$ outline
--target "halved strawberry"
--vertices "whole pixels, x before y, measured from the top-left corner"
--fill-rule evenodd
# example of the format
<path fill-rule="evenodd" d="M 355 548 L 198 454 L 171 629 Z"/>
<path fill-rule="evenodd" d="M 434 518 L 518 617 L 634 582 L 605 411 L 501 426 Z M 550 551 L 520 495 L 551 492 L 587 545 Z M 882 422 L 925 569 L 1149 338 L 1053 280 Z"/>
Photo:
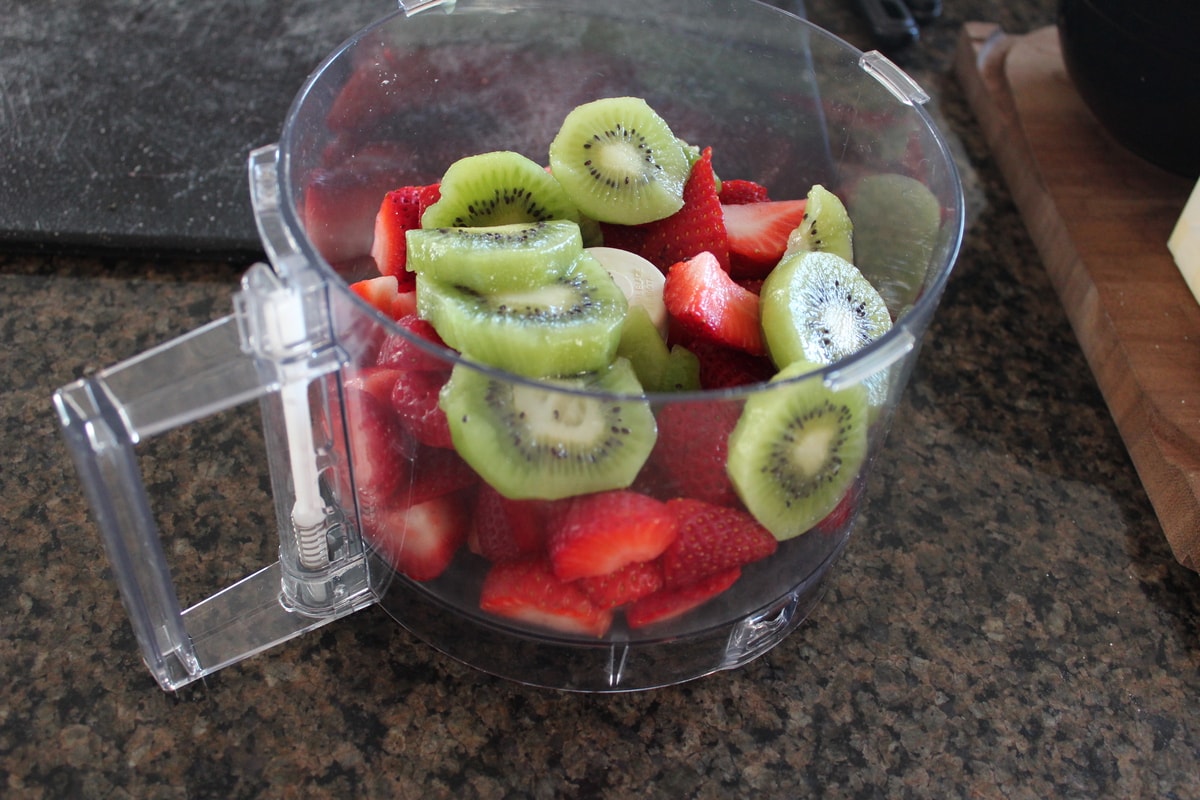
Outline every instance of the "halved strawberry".
<path fill-rule="evenodd" d="M 694 339 L 688 343 L 687 347 L 696 357 L 698 361 L 701 387 L 707 390 L 730 388 L 769 381 L 777 371 L 774 365 L 767 356 L 752 356 L 747 353 L 716 342 L 699 339 Z"/>
<path fill-rule="evenodd" d="M 575 582 L 599 608 L 614 608 L 628 604 L 659 590 L 663 585 L 663 576 L 657 561 L 631 563 L 611 574 L 580 579 Z"/>
<path fill-rule="evenodd" d="M 549 533 L 548 552 L 556 576 L 565 581 L 612 573 L 630 563 L 652 560 L 662 553 L 676 537 L 676 521 L 663 502 L 632 490 L 613 490 L 576 497 L 561 515 L 555 519 Z"/>
<path fill-rule="evenodd" d="M 384 197 L 375 218 L 373 244 L 370 252 L 381 275 L 395 275 L 401 282 L 402 289 L 412 288 L 415 284 L 415 275 L 406 269 L 406 232 L 420 227 L 421 216 L 428 207 L 440 197 L 440 185 L 434 184 L 422 186 L 405 186 L 388 192 Z"/>
<path fill-rule="evenodd" d="M 472 527 L 468 540 L 472 551 L 491 561 L 508 561 L 543 554 L 545 550 L 547 502 L 534 500 L 514 500 L 506 498 L 486 483 L 481 483 L 476 503 Z"/>
<path fill-rule="evenodd" d="M 415 370 L 449 371 L 451 365 L 413 340 L 422 340 L 438 348 L 447 347 L 430 322 L 419 317 L 415 311 L 397 318 L 395 323 L 409 334 L 389 333 L 382 342 L 376 360 L 377 365 L 398 369 Z"/>
<path fill-rule="evenodd" d="M 415 310 L 415 292 L 411 289 L 402 291 L 397 277 L 392 275 L 384 275 L 351 283 L 349 289 L 391 320 L 405 316 Z"/>
<path fill-rule="evenodd" d="M 799 199 L 722 206 L 729 250 L 729 272 L 736 278 L 761 278 L 766 276 L 782 257 L 786 249 L 789 235 L 802 222 L 807 201 Z"/>
<path fill-rule="evenodd" d="M 367 542 L 398 571 L 417 581 L 430 581 L 440 576 L 449 565 L 465 539 L 468 521 L 469 505 L 457 494 L 446 494 L 406 508 L 396 507 L 375 508 L 364 512 L 364 532 Z"/>
<path fill-rule="evenodd" d="M 367 392 L 389 407 L 394 386 L 401 374 L 400 370 L 387 367 L 368 366 L 347 372 L 344 385 L 347 390 L 354 389 Z"/>
<path fill-rule="evenodd" d="M 769 201 L 768 190 L 762 185 L 750 180 L 740 179 L 727 179 L 722 181 L 719 193 L 719 199 L 722 205 L 737 205 Z"/>
<path fill-rule="evenodd" d="M 419 444 L 412 459 L 411 478 L 407 485 L 401 485 L 398 497 L 407 505 L 417 505 L 431 499 L 475 486 L 481 483 L 479 476 L 455 450 Z M 463 503 L 472 498 L 462 496 Z"/>
<path fill-rule="evenodd" d="M 690 258 L 703 251 L 712 253 L 724 270 L 728 268 L 729 258 L 722 208 L 717 195 L 716 181 L 712 166 L 712 148 L 705 148 L 700 158 L 694 163 L 683 191 L 684 206 L 667 218 L 640 226 L 644 234 L 638 253 L 664 271 L 676 262 Z"/>
<path fill-rule="evenodd" d="M 650 460 L 659 478 L 675 496 L 689 497 L 720 505 L 738 505 L 740 501 L 726 471 L 727 445 L 728 436 L 738 421 L 741 409 L 736 403 L 698 402 L 676 402 L 662 407 L 657 413 L 658 435 Z"/>
<path fill-rule="evenodd" d="M 773 554 L 778 546 L 777 539 L 748 513 L 739 509 L 716 505 L 691 498 L 680 498 L 668 502 L 668 506 L 679 520 L 679 536 L 660 558 L 665 587 L 678 587 L 693 584 L 711 575 L 754 562 Z"/>
<path fill-rule="evenodd" d="M 601 637 L 608 631 L 612 621 L 612 610 L 598 608 L 579 587 L 557 578 L 548 563 L 540 559 L 497 563 L 492 566 L 483 581 L 480 595 L 480 608 L 486 612 L 522 622 L 559 631 Z"/>
<path fill-rule="evenodd" d="M 351 387 L 346 388 L 344 404 L 350 455 L 349 459 L 359 500 L 366 505 L 378 505 L 384 503 L 409 479 L 411 459 L 414 451 L 414 442 L 401 425 L 389 406 L 366 389 Z M 334 416 L 334 448 L 340 450 L 342 441 L 341 418 Z"/>
<path fill-rule="evenodd" d="M 625 610 L 626 619 L 630 627 L 636 629 L 674 618 L 694 609 L 723 592 L 735 583 L 742 573 L 738 566 L 722 572 L 717 573 L 687 586 L 675 588 L 665 588 L 636 601 Z"/>
<path fill-rule="evenodd" d="M 444 448 L 454 448 L 449 425 L 445 412 L 439 405 L 439 392 L 446 382 L 449 370 L 398 370 L 390 397 L 390 403 L 402 422 L 417 441 L 433 447 Z"/>
<path fill-rule="evenodd" d="M 764 355 L 766 351 L 760 324 L 758 296 L 734 282 L 711 253 L 703 252 L 690 259 L 676 263 L 668 269 L 663 294 L 664 302 L 672 321 L 689 336 L 721 343 L 755 355 Z"/>

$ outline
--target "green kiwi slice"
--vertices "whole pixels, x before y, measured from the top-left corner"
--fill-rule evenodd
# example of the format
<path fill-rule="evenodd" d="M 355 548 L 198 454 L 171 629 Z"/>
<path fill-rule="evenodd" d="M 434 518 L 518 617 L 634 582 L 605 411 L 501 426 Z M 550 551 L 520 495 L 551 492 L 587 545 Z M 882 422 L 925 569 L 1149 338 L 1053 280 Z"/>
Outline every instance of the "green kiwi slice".
<path fill-rule="evenodd" d="M 527 157 L 513 151 L 493 151 L 463 158 L 450 165 L 440 181 L 440 199 L 426 209 L 421 219 L 422 228 L 491 226 L 558 219 L 580 222 L 579 210 L 570 200 L 557 181 L 541 166 Z"/>
<path fill-rule="evenodd" d="M 728 440 L 727 472 L 738 494 L 754 517 L 781 542 L 806 532 L 835 508 L 861 470 L 868 450 L 868 404 L 865 387 L 858 383 L 835 391 L 827 387 L 819 373 L 803 377 L 815 368 L 812 364 L 797 361 L 781 371 L 766 388 L 748 397 L 741 415 Z"/>
<path fill-rule="evenodd" d="M 512 499 L 558 499 L 579 494 L 625 488 L 631 484 L 646 461 L 658 435 L 650 405 L 640 398 L 642 390 L 627 359 L 619 358 L 600 370 L 574 378 L 543 381 L 535 384 L 495 377 L 466 365 L 456 365 L 440 394 L 440 405 L 446 412 L 455 449 L 495 490 Z"/>
<path fill-rule="evenodd" d="M 549 148 L 550 169 L 570 198 L 583 214 L 601 222 L 624 224 L 640 224 L 667 217 L 683 206 L 683 188 L 690 172 L 690 160 L 684 143 L 677 139 L 666 122 L 641 98 L 617 97 L 597 100 L 577 106 L 567 116 Z"/>
<path fill-rule="evenodd" d="M 458 350 L 467 358 L 527 377 L 563 376 L 600 369 L 614 358 L 628 304 L 623 292 L 595 258 L 582 251 L 567 271 L 534 288 L 483 292 L 417 275 L 417 309 L 449 346 Z"/>
<path fill-rule="evenodd" d="M 924 287 L 926 276 L 936 266 L 931 264 L 941 223 L 941 204 L 925 184 L 907 176 L 889 173 L 869 176 L 860 181 L 847 198 L 850 214 L 856 221 L 856 265 L 878 290 L 896 317 L 915 302 Z"/>
<path fill-rule="evenodd" d="M 841 257 L 829 252 L 800 252 L 784 258 L 765 279 L 760 291 L 760 315 L 767 350 L 776 367 L 783 368 L 796 360 L 826 366 L 849 356 L 890 330 L 892 322 L 886 305 L 880 296 L 855 266 Z"/>
<path fill-rule="evenodd" d="M 583 249 L 579 225 L 567 219 L 480 227 L 412 229 L 406 233 L 407 268 L 437 281 L 454 284 L 480 292 L 533 288 L 561 275 L 571 267 Z"/>
<path fill-rule="evenodd" d="M 820 184 L 812 186 L 807 196 L 803 221 L 789 236 L 785 256 L 800 252 L 831 252 L 850 262 L 854 264 L 853 245 L 853 228 L 850 217 L 841 199 Z"/>

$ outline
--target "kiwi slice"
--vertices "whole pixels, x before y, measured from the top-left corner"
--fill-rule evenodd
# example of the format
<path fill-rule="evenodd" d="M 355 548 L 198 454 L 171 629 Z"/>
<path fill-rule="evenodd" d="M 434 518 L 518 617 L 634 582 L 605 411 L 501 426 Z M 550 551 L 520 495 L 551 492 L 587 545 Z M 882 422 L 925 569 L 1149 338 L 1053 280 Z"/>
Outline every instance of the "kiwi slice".
<path fill-rule="evenodd" d="M 653 448 L 658 433 L 651 409 L 640 397 L 642 389 L 627 359 L 617 358 L 609 366 L 579 377 L 530 383 L 494 377 L 467 365 L 456 365 L 440 394 L 440 406 L 446 411 L 455 450 L 492 486 L 506 498 L 552 500 L 580 494 L 624 488 L 631 485 Z"/>
<path fill-rule="evenodd" d="M 857 223 L 855 241 L 856 255 L 855 264 L 877 289 L 896 318 L 916 301 L 924 287 L 927 273 L 936 266 L 931 264 L 941 223 L 941 204 L 925 184 L 904 175 L 888 173 L 866 177 L 852 191 L 848 199 L 850 214 Z"/>
<path fill-rule="evenodd" d="M 624 294 L 596 259 L 582 251 L 567 271 L 534 288 L 483 292 L 417 275 L 417 312 L 431 323 L 443 340 L 472 360 L 528 377 L 564 376 L 598 369 L 614 359 L 628 305 Z"/>
<path fill-rule="evenodd" d="M 892 321 L 885 303 L 873 287 L 852 264 L 841 257 L 829 252 L 800 252 L 784 258 L 765 279 L 760 292 L 760 317 L 768 353 L 777 367 L 783 368 L 796 360 L 826 366 L 851 355 L 890 330 Z"/>
<path fill-rule="evenodd" d="M 616 97 L 597 100 L 576 107 L 567 116 L 549 148 L 549 158 L 552 172 L 581 213 L 600 222 L 623 224 L 641 224 L 670 216 L 683 206 L 683 189 L 690 171 L 690 163 L 685 144 L 676 138 L 666 122 L 641 98 Z"/>
<path fill-rule="evenodd" d="M 727 472 L 740 498 L 759 522 L 781 541 L 804 533 L 833 510 L 859 474 L 868 450 L 868 404 L 865 386 L 857 383 L 835 391 L 827 387 L 819 374 L 808 375 L 815 366 L 798 360 L 779 372 L 766 388 L 748 397 L 740 417 L 728 439 Z"/>
<path fill-rule="evenodd" d="M 852 238 L 853 228 L 850 217 L 841 199 L 820 184 L 811 187 L 807 197 L 803 221 L 789 236 L 784 256 L 800 252 L 831 252 L 850 262 L 854 263 Z"/>
<path fill-rule="evenodd" d="M 579 210 L 568 198 L 557 180 L 531 159 L 513 151 L 494 151 L 466 157 L 451 164 L 440 181 L 440 199 L 428 207 L 422 215 L 421 224 L 423 228 L 491 226 L 558 219 L 580 222 Z"/>
<path fill-rule="evenodd" d="M 583 249 L 579 225 L 567 219 L 480 227 L 412 229 L 406 233 L 407 268 L 437 281 L 454 284 L 480 292 L 533 288 L 559 276 L 570 268 Z"/>

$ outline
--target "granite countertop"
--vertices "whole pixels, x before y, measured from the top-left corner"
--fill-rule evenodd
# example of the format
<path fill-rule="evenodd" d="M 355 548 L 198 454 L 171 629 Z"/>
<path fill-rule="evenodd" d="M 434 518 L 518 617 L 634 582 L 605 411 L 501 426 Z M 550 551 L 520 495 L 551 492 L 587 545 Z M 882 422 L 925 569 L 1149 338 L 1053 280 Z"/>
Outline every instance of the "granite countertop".
<path fill-rule="evenodd" d="M 90 369 L 113 363 L 226 313 L 243 264 L 195 261 L 164 264 L 146 258 L 0 253 L 0 326 L 8 349 L 0 368 L 6 453 L 0 473 L 0 597 L 0 795 L 16 798 L 458 797 L 462 798 L 637 797 L 1200 797 L 1199 578 L 1175 563 L 1118 433 L 949 65 L 962 23 L 986 19 L 1016 34 L 1053 23 L 1053 0 L 954 2 L 900 62 L 929 90 L 963 174 L 970 212 L 962 254 L 905 395 L 862 520 L 820 606 L 790 638 L 750 665 L 680 686 L 627 695 L 581 695 L 529 688 L 481 674 L 431 650 L 372 607 L 171 694 L 161 692 L 142 663 L 50 406 L 51 391 Z M 272 511 L 255 408 L 156 438 L 141 452 L 172 562 L 186 568 L 185 603 L 272 559 Z M 849 4 L 809 1 L 810 18 L 864 47 L 870 44 Z M 205 558 L 215 544 L 233 557 Z"/>

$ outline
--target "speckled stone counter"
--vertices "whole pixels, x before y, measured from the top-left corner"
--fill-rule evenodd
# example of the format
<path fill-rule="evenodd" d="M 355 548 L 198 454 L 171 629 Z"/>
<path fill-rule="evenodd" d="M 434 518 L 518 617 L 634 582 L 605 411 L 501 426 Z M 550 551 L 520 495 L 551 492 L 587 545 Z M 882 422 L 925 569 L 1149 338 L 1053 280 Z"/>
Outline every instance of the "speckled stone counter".
<path fill-rule="evenodd" d="M 0 254 L 4 456 L 0 470 L 0 795 L 15 798 L 211 798 L 290 797 L 502 798 L 959 797 L 995 798 L 1200 797 L 1199 577 L 1176 565 L 1063 313 L 949 67 L 962 22 L 988 19 L 1017 34 L 1053 22 L 1052 0 L 949 2 L 943 17 L 900 62 L 929 90 L 962 170 L 970 212 L 962 254 L 902 405 L 884 458 L 872 476 L 867 509 L 821 605 L 785 643 L 743 668 L 672 688 L 625 695 L 590 696 L 527 688 L 478 673 L 434 652 L 373 607 L 170 695 L 161 692 L 142 663 L 49 404 L 53 388 L 228 312 L 231 293 L 245 265 Z M 154 439 L 141 454 L 185 605 L 272 559 L 273 516 L 255 407 Z M 870 45 L 850 5 L 810 1 L 809 17 L 861 46 Z"/>

